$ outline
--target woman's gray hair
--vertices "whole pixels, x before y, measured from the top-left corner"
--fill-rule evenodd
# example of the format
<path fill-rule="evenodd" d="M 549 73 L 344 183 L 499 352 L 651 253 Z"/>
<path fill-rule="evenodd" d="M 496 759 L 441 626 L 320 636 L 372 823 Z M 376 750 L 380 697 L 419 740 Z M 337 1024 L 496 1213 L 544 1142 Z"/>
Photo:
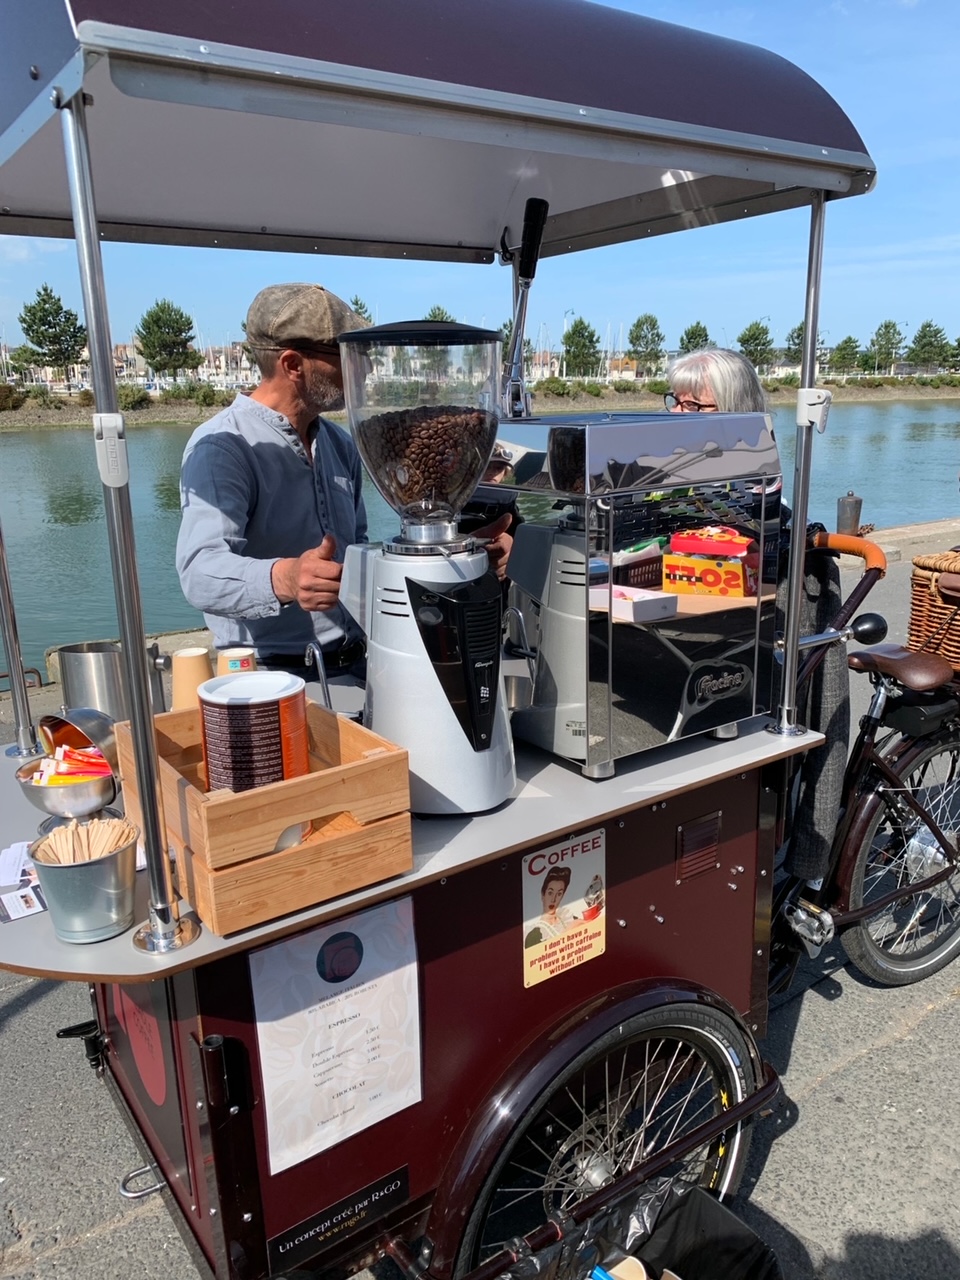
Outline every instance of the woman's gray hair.
<path fill-rule="evenodd" d="M 767 408 L 765 394 L 753 365 L 739 352 L 722 348 L 706 348 L 678 356 L 668 365 L 667 374 L 671 389 L 676 394 L 703 402 L 712 401 L 720 412 L 765 412 Z"/>

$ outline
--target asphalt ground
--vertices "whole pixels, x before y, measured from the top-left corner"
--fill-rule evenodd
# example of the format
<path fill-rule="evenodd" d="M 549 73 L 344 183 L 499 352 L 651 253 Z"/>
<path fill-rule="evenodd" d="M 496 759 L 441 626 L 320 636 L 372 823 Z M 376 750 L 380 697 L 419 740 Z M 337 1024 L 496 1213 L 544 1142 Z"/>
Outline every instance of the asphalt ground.
<path fill-rule="evenodd" d="M 747 1172 L 734 1209 L 776 1252 L 786 1280 L 960 1280 L 960 1073 L 955 1069 L 957 1030 L 960 1020 L 960 968 L 953 966 L 913 987 L 877 987 L 846 967 L 838 944 L 802 965 L 792 989 L 774 1001 L 762 1052 L 781 1076 L 782 1092 L 774 1113 L 756 1124 Z M 82 985 L 36 981 L 0 971 L 0 1280 L 194 1280 L 200 1275 L 159 1195 L 131 1202 L 118 1195 L 120 1179 L 144 1163 L 105 1087 L 87 1066 L 78 1042 L 55 1040 L 56 1029 L 90 1017 L 89 993 Z M 867 605 L 888 617 L 892 641 L 906 638 L 912 556 L 945 550 L 960 542 L 960 520 L 878 531 L 871 535 L 889 554 L 889 571 Z M 59 708 L 56 686 L 30 694 L 34 716 Z M 16 740 L 8 698 L 0 694 L 0 743 Z M 844 583 L 852 583 L 859 567 L 843 562 Z M 865 705 L 867 695 L 854 684 L 855 710 Z M 168 648 L 191 642 L 180 634 Z"/>

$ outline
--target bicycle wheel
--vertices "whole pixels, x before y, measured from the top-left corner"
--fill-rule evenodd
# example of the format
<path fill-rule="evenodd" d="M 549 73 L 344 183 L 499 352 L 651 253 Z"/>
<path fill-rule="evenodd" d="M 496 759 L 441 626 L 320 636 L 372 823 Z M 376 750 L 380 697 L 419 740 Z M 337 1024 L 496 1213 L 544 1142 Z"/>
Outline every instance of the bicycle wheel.
<path fill-rule="evenodd" d="M 886 985 L 905 985 L 920 980 L 943 968 L 960 950 L 960 870 L 932 888 L 893 903 L 844 932 L 842 939 L 848 957 L 866 976 Z M 942 853 L 928 826 L 905 806 L 891 787 L 860 802 L 862 810 L 851 825 L 851 839 L 858 843 L 851 883 L 851 907 L 856 909 L 892 891 L 933 875 L 944 865 Z M 911 792 L 956 849 L 960 823 L 960 737 L 950 733 L 907 753 L 894 766 L 903 789 Z"/>
<path fill-rule="evenodd" d="M 552 1214 L 570 1207 L 755 1091 L 757 1084 L 745 1038 L 731 1018 L 710 1008 L 670 1005 L 640 1013 L 609 1031 L 572 1061 L 531 1106 L 502 1151 L 470 1213 L 455 1269 L 461 1275 L 498 1252 L 506 1240 L 529 1232 Z M 738 1125 L 714 1142 L 678 1160 L 664 1176 L 728 1193 L 736 1189 L 747 1153 L 749 1125 Z"/>

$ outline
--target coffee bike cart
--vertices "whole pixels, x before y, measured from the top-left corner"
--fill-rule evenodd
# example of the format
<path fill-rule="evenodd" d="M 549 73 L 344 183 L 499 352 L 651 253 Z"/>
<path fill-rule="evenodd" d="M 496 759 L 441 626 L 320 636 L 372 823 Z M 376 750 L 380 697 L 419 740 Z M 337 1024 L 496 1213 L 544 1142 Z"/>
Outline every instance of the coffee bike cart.
<path fill-rule="evenodd" d="M 470 7 L 366 0 L 335 14 L 296 2 L 205 7 L 164 0 L 41 0 L 11 6 L 0 56 L 0 230 L 77 239 L 97 408 L 95 424 L 131 708 L 124 790 L 137 796 L 148 866 L 138 885 L 137 930 L 87 947 L 58 942 L 45 915 L 11 923 L 0 933 L 0 967 L 90 985 L 96 1018 L 78 1032 L 129 1122 L 202 1270 L 236 1280 L 359 1266 L 389 1255 L 411 1276 L 493 1275 L 561 1241 L 659 1175 L 696 1182 L 721 1195 L 735 1189 L 753 1117 L 778 1088 L 755 1047 L 766 1026 L 772 877 L 788 762 L 823 740 L 797 723 L 794 691 L 811 441 L 830 396 L 812 389 L 825 203 L 871 189 L 874 168 L 856 131 L 829 96 L 794 66 L 762 50 L 576 0 L 486 0 Z M 511 265 L 518 332 L 536 259 L 802 206 L 810 210 L 809 259 L 784 642 L 773 635 L 779 457 L 764 415 L 531 419 L 516 358 L 503 389 L 503 437 L 547 442 L 531 487 L 547 505 L 517 551 L 514 648 L 501 689 L 514 714 L 516 787 L 492 812 L 413 816 L 411 870 L 298 902 L 296 884 L 270 918 L 217 934 L 175 893 L 168 851 L 179 792 L 162 787 L 174 730 L 154 732 L 127 483 L 127 437 L 117 403 L 99 240 Z M 614 622 L 614 589 L 647 511 L 680 491 L 680 521 L 707 523 L 733 504 L 758 538 L 760 584 L 753 598 L 678 605 L 676 616 L 635 627 Z M 574 946 L 552 945 L 529 912 L 525 884 L 567 867 L 583 904 Z M 26 838 L 38 816 L 4 776 L 3 839 Z M 646 707 L 638 669 L 674 662 L 669 713 Z M 13 682 L 20 757 L 37 750 L 26 692 Z M 551 643 L 579 668 L 579 685 L 556 657 L 553 695 L 543 672 Z M 5 642 L 15 668 L 16 624 L 3 565 Z M 573 563 L 575 607 L 549 593 L 562 577 Z M 375 979 L 350 983 L 366 953 Z M 590 586 L 610 594 L 592 611 Z"/>

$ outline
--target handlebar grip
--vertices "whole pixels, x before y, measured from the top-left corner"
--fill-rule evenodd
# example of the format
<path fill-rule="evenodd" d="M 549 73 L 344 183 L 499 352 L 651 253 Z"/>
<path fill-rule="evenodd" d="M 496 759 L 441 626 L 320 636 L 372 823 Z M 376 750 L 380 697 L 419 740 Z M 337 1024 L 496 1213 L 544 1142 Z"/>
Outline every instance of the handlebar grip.
<path fill-rule="evenodd" d="M 539 198 L 531 197 L 526 201 L 518 268 L 518 277 L 531 282 L 534 278 L 549 206 L 547 201 Z"/>
<path fill-rule="evenodd" d="M 877 569 L 882 575 L 886 573 L 887 562 L 884 551 L 876 544 L 868 540 L 854 536 L 831 533 L 816 533 L 812 544 L 815 549 L 826 549 L 858 557 L 863 560 L 865 569 Z"/>

